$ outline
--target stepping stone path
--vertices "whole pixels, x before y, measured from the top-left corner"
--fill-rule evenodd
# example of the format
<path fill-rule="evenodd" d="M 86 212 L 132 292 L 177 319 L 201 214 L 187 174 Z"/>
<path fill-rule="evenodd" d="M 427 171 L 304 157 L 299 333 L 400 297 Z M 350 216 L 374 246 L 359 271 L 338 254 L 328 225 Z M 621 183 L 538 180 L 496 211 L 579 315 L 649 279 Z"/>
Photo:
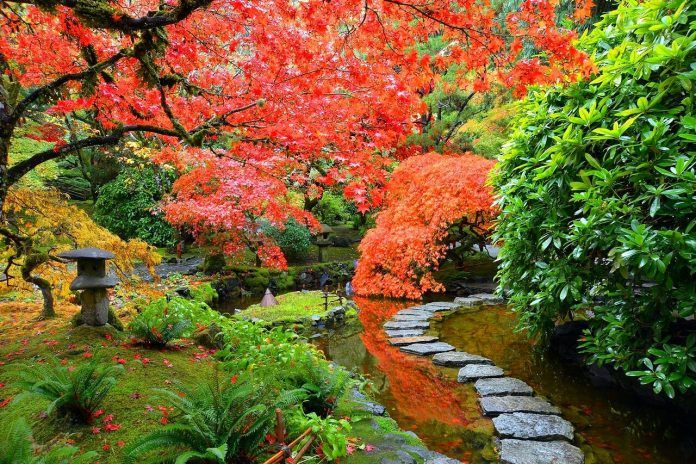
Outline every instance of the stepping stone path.
<path fill-rule="evenodd" d="M 451 302 L 433 302 L 400 310 L 390 321 L 383 324 L 390 343 L 406 353 L 423 356 L 434 355 L 433 364 L 440 366 L 461 368 L 458 374 L 458 382 L 475 382 L 474 387 L 480 397 L 479 402 L 484 415 L 491 417 L 496 431 L 500 438 L 500 463 L 505 464 L 584 464 L 584 453 L 573 445 L 574 429 L 572 424 L 560 416 L 561 411 L 546 400 L 535 396 L 532 388 L 521 380 L 505 376 L 504 371 L 487 358 L 474 354 L 456 351 L 452 345 L 438 341 L 438 337 L 425 334 L 425 330 L 430 328 L 430 320 L 439 312 L 452 311 L 459 308 L 501 304 L 503 299 L 487 292 L 458 298 Z"/>

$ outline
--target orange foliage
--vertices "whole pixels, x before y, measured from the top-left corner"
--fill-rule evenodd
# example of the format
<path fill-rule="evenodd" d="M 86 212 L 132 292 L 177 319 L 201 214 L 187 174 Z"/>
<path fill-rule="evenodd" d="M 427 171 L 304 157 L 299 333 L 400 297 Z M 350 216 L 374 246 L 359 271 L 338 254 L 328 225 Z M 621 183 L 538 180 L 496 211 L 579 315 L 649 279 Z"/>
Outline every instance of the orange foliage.
<path fill-rule="evenodd" d="M 470 154 L 451 156 L 430 153 L 426 155 L 411 158 L 402 163 L 394 172 L 387 191 L 386 208 L 378 216 L 375 228 L 369 231 L 362 241 L 359 248 L 362 254 L 353 282 L 356 292 L 361 295 L 382 295 L 392 297 L 420 298 L 425 291 L 443 291 L 442 285 L 434 280 L 432 273 L 446 255 L 449 245 L 446 240 L 453 225 L 475 223 L 480 233 L 489 230 L 494 213 L 490 188 L 486 184 L 486 177 L 495 162 Z"/>

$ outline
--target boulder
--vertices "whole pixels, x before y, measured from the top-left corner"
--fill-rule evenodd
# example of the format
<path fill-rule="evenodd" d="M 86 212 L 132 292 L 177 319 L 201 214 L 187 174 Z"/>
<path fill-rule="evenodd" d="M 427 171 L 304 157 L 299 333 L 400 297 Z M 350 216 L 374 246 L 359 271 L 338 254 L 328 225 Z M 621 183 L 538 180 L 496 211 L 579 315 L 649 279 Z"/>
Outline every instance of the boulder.
<path fill-rule="evenodd" d="M 477 298 L 467 297 L 459 297 L 455 298 L 454 303 L 461 307 L 469 307 L 479 305 L 483 303 L 482 299 Z"/>
<path fill-rule="evenodd" d="M 488 304 L 500 304 L 504 302 L 503 298 L 502 298 L 491 293 L 477 293 L 469 296 L 469 298 L 476 298 L 481 299 L 483 303 Z"/>

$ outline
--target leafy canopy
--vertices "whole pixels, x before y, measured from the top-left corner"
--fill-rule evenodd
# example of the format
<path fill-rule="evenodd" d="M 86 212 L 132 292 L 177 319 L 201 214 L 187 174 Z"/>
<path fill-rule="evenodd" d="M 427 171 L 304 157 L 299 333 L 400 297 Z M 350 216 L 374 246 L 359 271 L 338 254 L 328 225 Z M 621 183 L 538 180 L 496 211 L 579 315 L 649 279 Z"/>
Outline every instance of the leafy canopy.
<path fill-rule="evenodd" d="M 678 0 L 649 0 L 644 2 L 626 1 L 617 10 L 606 15 L 582 41 L 583 47 L 594 51 L 599 71 L 593 78 L 566 87 L 534 91 L 520 109 L 517 128 L 493 176 L 501 213 L 496 235 L 502 242 L 499 277 L 501 286 L 510 287 L 511 302 L 521 317 L 520 325 L 535 334 L 549 334 L 557 321 L 575 317 L 588 318 L 589 326 L 581 345 L 590 362 L 618 366 L 671 397 L 696 385 L 696 333 L 686 320 L 696 314 L 696 196 L 696 118 L 694 114 L 694 88 L 696 84 L 696 9 L 693 2 Z"/>
<path fill-rule="evenodd" d="M 375 228 L 368 231 L 358 248 L 362 254 L 358 264 L 353 282 L 357 293 L 363 295 L 383 295 L 393 297 L 419 298 L 425 292 L 442 290 L 442 285 L 435 281 L 432 273 L 444 258 L 451 246 L 471 244 L 467 237 L 473 237 L 479 244 L 489 232 L 494 211 L 492 205 L 493 199 L 489 188 L 485 184 L 486 177 L 494 162 L 471 154 L 448 156 L 431 153 L 426 155 L 413 157 L 400 164 L 394 172 L 388 187 L 385 209 L 378 215 Z"/>

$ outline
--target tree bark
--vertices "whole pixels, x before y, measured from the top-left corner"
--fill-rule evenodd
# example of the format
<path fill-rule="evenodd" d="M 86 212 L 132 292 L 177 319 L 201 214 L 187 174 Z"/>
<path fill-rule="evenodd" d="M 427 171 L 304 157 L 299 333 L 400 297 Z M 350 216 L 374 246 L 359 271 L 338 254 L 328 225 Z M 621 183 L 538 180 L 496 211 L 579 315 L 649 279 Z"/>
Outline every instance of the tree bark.
<path fill-rule="evenodd" d="M 27 282 L 36 285 L 41 291 L 43 299 L 43 306 L 42 311 L 37 320 L 42 320 L 55 317 L 56 315 L 54 308 L 54 298 L 52 294 L 52 287 L 49 281 L 39 276 L 31 274 L 35 268 L 47 261 L 50 257 L 46 254 L 27 251 L 24 263 L 21 268 L 22 278 Z"/>

